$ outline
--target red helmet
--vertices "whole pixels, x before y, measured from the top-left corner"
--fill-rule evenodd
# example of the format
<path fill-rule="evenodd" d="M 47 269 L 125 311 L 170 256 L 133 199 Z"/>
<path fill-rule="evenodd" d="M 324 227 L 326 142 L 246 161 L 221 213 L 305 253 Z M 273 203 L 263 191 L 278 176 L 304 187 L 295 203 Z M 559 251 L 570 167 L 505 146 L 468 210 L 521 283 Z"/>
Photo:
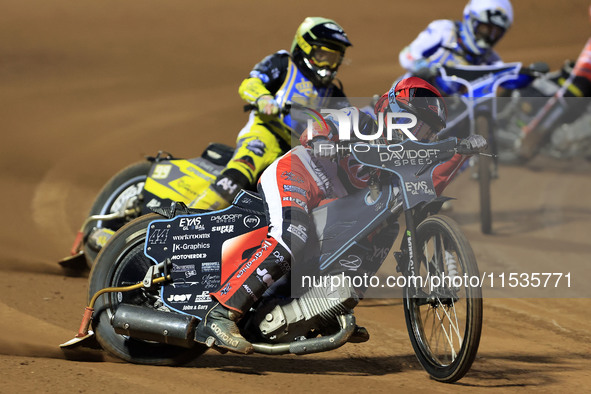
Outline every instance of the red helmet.
<path fill-rule="evenodd" d="M 417 117 L 417 125 L 410 131 L 416 136 L 419 141 L 432 141 L 440 130 L 446 127 L 447 109 L 444 101 L 441 95 L 437 89 L 423 79 L 416 77 L 410 77 L 399 81 L 386 93 L 377 102 L 374 109 L 376 115 L 380 112 L 392 112 L 396 113 L 405 112 L 411 113 Z"/>

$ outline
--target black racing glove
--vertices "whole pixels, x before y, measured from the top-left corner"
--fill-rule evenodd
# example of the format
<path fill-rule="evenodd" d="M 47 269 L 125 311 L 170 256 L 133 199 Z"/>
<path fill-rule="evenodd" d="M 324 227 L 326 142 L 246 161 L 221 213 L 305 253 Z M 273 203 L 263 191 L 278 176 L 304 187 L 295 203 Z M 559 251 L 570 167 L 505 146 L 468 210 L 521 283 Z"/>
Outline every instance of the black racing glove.
<path fill-rule="evenodd" d="M 457 153 L 467 155 L 471 155 L 479 153 L 485 152 L 488 147 L 488 143 L 484 137 L 480 135 L 471 135 L 460 142 L 456 149 Z"/>

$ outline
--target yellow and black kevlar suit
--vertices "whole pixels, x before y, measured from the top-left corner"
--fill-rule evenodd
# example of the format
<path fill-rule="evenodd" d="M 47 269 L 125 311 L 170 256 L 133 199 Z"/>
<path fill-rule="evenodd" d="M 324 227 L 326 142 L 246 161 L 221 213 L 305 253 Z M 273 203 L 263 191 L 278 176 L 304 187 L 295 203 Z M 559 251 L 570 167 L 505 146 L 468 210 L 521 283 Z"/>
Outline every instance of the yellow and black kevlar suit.
<path fill-rule="evenodd" d="M 270 116 L 258 114 L 254 109 L 250 114 L 248 122 L 238 134 L 236 150 L 231 160 L 213 184 L 189 205 L 194 208 L 211 209 L 219 210 L 228 206 L 241 189 L 255 190 L 256 183 L 263 170 L 279 157 L 291 149 L 291 131 L 299 128 L 300 133 L 306 125 L 295 125 L 289 115 Z M 274 96 L 279 106 L 283 107 L 287 102 L 294 102 L 306 106 L 320 106 L 323 100 L 342 96 L 342 107 L 348 106 L 348 102 L 341 88 L 331 83 L 328 87 L 317 87 L 297 68 L 287 51 L 279 51 L 267 57 L 255 66 L 249 77 L 242 82 L 239 88 L 239 95 L 250 104 L 254 104 L 258 98 L 264 95 Z"/>

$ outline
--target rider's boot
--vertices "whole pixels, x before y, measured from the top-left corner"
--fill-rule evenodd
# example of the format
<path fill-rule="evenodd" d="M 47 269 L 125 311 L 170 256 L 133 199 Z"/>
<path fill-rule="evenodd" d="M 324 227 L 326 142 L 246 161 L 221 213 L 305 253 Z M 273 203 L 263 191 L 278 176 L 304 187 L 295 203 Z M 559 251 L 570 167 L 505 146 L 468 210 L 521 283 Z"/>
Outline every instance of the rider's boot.
<path fill-rule="evenodd" d="M 195 335 L 195 340 L 208 346 L 225 349 L 237 353 L 248 354 L 254 351 L 252 344 L 242 336 L 236 323 L 276 280 L 280 278 L 289 271 L 291 258 L 289 252 L 273 238 L 269 237 L 262 242 L 260 247 L 249 258 L 245 260 L 230 278 L 221 286 L 219 290 L 209 294 L 218 302 L 207 314 L 197 327 Z"/>
<path fill-rule="evenodd" d="M 518 162 L 524 163 L 528 161 L 538 154 L 537 153 L 540 151 L 542 145 L 545 141 L 543 139 L 544 136 L 542 132 L 529 132 L 529 134 L 525 134 L 520 140 L 516 140 L 514 148 L 517 154 L 517 158 Z"/>
<path fill-rule="evenodd" d="M 190 203 L 189 207 L 198 209 L 217 210 L 223 209 L 229 206 L 241 190 L 252 186 L 249 182 L 246 176 L 236 169 L 225 169 L 208 188 L 199 195 Z"/>
<path fill-rule="evenodd" d="M 220 210 L 225 208 L 229 206 L 230 202 L 225 198 L 211 186 L 210 186 L 196 197 L 189 205 L 190 208 L 204 209 L 209 210 Z"/>

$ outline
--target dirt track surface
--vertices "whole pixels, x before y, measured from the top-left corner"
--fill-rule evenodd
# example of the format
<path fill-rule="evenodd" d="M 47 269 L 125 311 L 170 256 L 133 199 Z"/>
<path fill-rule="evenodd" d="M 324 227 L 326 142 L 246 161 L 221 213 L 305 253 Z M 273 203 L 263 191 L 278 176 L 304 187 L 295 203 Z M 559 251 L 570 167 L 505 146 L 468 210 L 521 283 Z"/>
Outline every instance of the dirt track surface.
<path fill-rule="evenodd" d="M 589 298 L 486 298 L 484 304 L 484 329 L 479 353 L 470 373 L 454 387 L 430 381 L 415 359 L 405 326 L 400 300 L 366 300 L 355 310 L 359 322 L 369 328 L 372 338 L 367 344 L 350 344 L 330 353 L 299 357 L 233 356 L 210 352 L 185 368 L 165 368 L 126 364 L 98 352 L 81 355 L 82 361 L 66 360 L 58 345 L 75 335 L 85 305 L 87 284 L 84 277 L 65 277 L 56 262 L 68 252 L 76 232 L 101 186 L 116 170 L 162 149 L 186 158 L 198 154 L 208 141 L 231 143 L 246 120 L 236 88 L 253 65 L 269 53 L 289 46 L 296 28 L 305 16 L 320 15 L 335 18 L 347 31 L 354 44 L 339 75 L 349 96 L 362 97 L 383 92 L 402 71 L 397 64 L 397 52 L 434 18 L 459 18 L 465 1 L 438 1 L 312 2 L 201 2 L 174 0 L 163 2 L 83 2 L 31 0 L 6 4 L 0 14 L 0 110 L 3 140 L 1 147 L 1 204 L 6 219 L 0 240 L 0 392 L 186 392 L 203 391 L 312 392 L 402 391 L 463 392 L 476 389 L 501 392 L 536 391 L 546 392 L 587 390 L 590 383 L 591 323 Z M 554 162 L 540 157 L 527 167 L 504 167 L 494 187 L 495 235 L 482 236 L 477 225 L 477 187 L 464 173 L 445 193 L 458 199 L 451 215 L 460 222 L 483 266 L 529 272 L 566 272 L 572 268 L 583 281 L 591 255 L 590 224 L 591 165 L 586 162 Z M 547 61 L 554 70 L 567 58 L 576 58 L 591 30 L 586 13 L 588 1 L 579 1 L 519 0 L 515 6 L 516 24 L 498 48 L 505 61 Z"/>

